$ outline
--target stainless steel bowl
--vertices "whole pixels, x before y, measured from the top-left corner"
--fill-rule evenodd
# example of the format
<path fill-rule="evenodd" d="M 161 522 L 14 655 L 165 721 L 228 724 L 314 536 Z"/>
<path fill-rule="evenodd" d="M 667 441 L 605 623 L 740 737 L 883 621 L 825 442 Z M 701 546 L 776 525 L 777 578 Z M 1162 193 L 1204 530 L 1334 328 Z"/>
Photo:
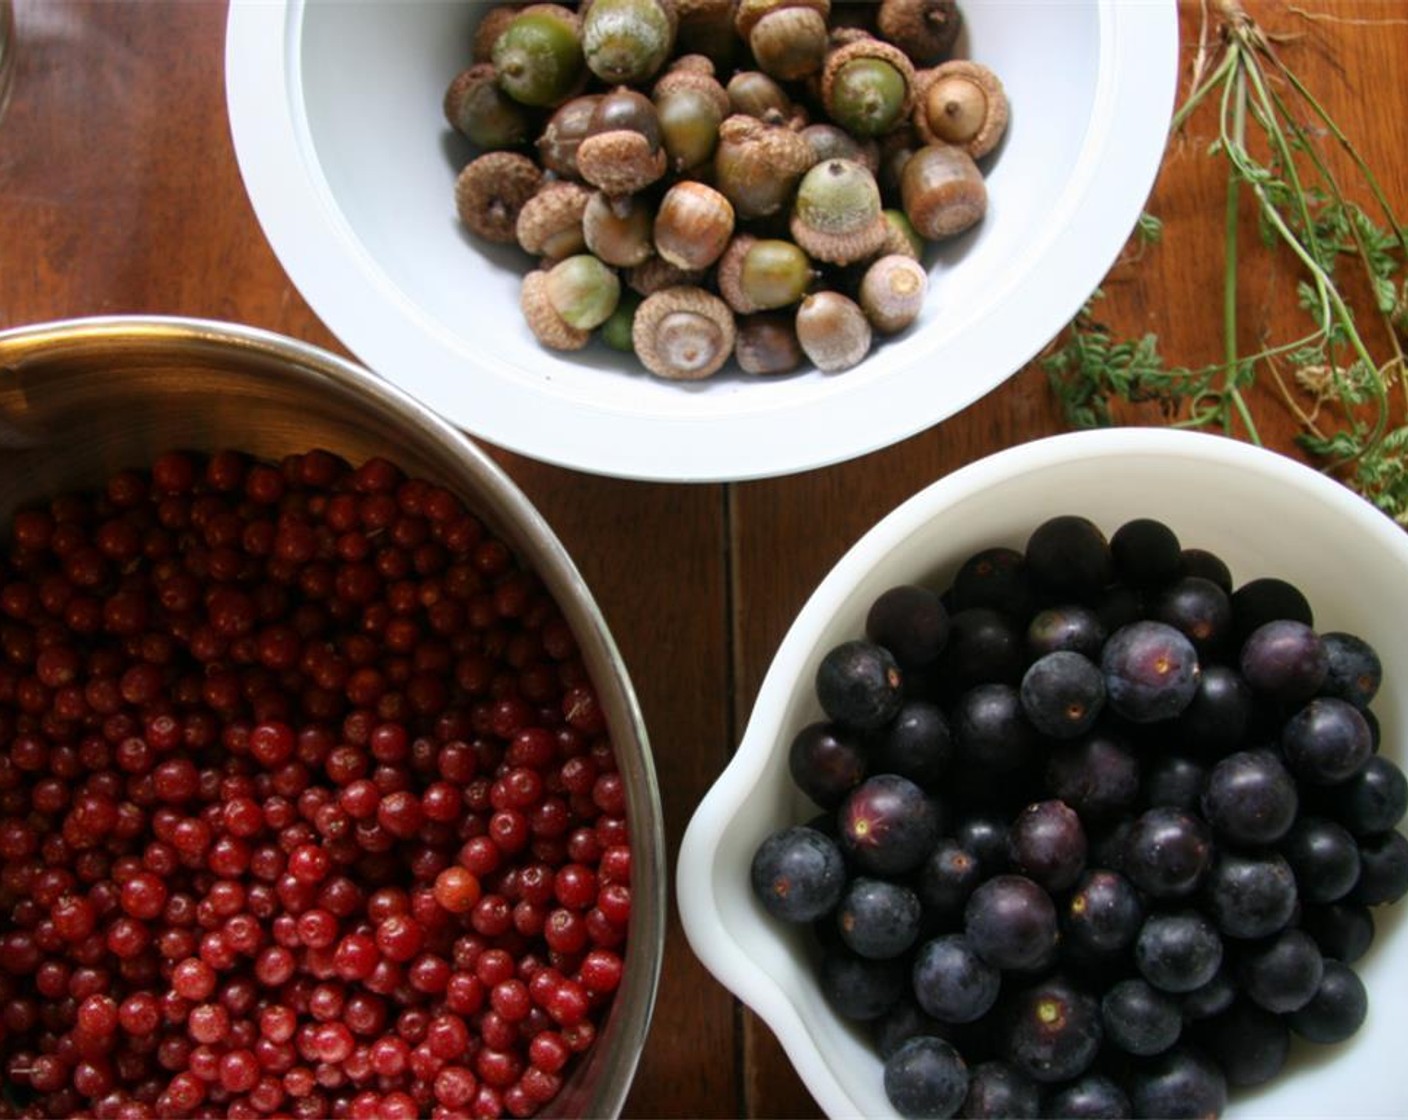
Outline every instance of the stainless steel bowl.
<path fill-rule="evenodd" d="M 0 516 L 37 498 L 100 482 L 119 468 L 148 465 L 163 450 L 237 448 L 268 459 L 321 446 L 354 462 L 382 454 L 413 472 L 454 490 L 541 577 L 572 627 L 608 720 L 626 791 L 632 843 L 632 912 L 623 983 L 590 1051 L 545 1115 L 603 1117 L 620 1113 L 648 1031 L 663 953 L 666 898 L 665 844 L 657 782 L 643 722 L 625 666 L 589 589 L 549 525 L 499 467 L 454 427 L 363 368 L 316 347 L 268 332 L 225 323 L 178 318 L 138 317 L 69 320 L 0 332 Z"/>

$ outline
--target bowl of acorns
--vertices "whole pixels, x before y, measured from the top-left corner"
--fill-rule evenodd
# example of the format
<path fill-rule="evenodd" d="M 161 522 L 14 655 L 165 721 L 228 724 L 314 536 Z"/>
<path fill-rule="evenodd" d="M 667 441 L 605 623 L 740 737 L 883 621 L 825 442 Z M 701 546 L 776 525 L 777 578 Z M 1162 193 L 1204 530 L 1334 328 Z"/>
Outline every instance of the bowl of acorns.
<path fill-rule="evenodd" d="M 1177 75 L 1177 20 L 1173 3 L 1021 7 L 936 0 L 839 3 L 811 0 L 594 0 L 581 4 L 233 4 L 228 25 L 227 93 L 235 153 L 259 221 L 291 279 L 342 342 L 369 366 L 474 435 L 546 461 L 613 476 L 689 481 L 767 477 L 835 463 L 896 442 L 944 419 L 1015 373 L 1073 316 L 1113 262 L 1137 220 L 1162 156 Z"/>
<path fill-rule="evenodd" d="M 858 541 L 818 586 L 779 645 L 734 758 L 696 811 L 680 848 L 676 888 L 684 930 L 703 964 L 772 1028 L 816 1102 L 831 1116 L 1401 1117 L 1408 1091 L 1391 1071 L 1407 1024 L 1401 900 L 1408 888 L 1403 688 L 1396 668 L 1408 655 L 1400 590 L 1408 573 L 1408 535 L 1341 485 L 1283 456 L 1218 436 L 1136 428 L 1057 436 L 1002 452 L 945 476 L 895 509 Z"/>

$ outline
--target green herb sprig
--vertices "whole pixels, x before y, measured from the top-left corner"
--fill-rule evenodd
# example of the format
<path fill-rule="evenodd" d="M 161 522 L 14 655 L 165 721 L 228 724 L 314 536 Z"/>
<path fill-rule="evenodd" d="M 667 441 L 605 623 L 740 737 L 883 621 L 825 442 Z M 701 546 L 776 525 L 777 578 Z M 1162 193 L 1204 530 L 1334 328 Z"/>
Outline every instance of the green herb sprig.
<path fill-rule="evenodd" d="M 1218 41 L 1210 45 L 1206 20 L 1187 94 L 1173 116 L 1171 134 L 1180 134 L 1196 111 L 1214 111 L 1218 130 L 1207 154 L 1224 164 L 1226 175 L 1221 359 L 1198 368 L 1167 364 L 1154 334 L 1118 341 L 1099 319 L 1099 290 L 1046 354 L 1042 362 L 1069 423 L 1077 427 L 1110 426 L 1121 404 L 1150 408 L 1168 425 L 1213 430 L 1262 443 L 1248 391 L 1262 378 L 1268 379 L 1299 423 L 1298 443 L 1309 455 L 1400 522 L 1408 525 L 1408 425 L 1396 393 L 1405 394 L 1403 333 L 1408 330 L 1408 287 L 1403 278 L 1408 239 L 1373 171 L 1350 140 L 1236 0 L 1217 0 Z M 1298 337 L 1243 347 L 1239 327 L 1239 280 L 1244 265 L 1242 211 L 1250 196 L 1261 240 L 1269 249 L 1290 253 L 1300 274 L 1294 297 L 1309 322 Z M 1330 145 L 1349 155 L 1357 192 L 1373 200 L 1367 209 L 1354 202 L 1331 167 Z M 1146 214 L 1135 234 L 1140 249 L 1159 240 L 1160 222 Z"/>

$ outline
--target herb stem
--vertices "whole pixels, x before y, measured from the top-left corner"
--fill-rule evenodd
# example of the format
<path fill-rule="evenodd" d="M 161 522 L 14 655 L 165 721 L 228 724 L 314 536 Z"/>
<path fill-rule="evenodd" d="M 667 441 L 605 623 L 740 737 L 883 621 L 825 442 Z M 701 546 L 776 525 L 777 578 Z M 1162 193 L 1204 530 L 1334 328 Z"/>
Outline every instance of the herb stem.
<path fill-rule="evenodd" d="M 1224 393 L 1232 403 L 1246 428 L 1250 441 L 1258 445 L 1262 443 L 1256 426 L 1239 388 L 1240 372 L 1238 337 L 1238 287 L 1240 178 L 1233 169 L 1229 169 L 1225 215 L 1225 242 L 1223 302 L 1224 338 Z M 1246 92 L 1245 77 L 1239 64 L 1225 90 L 1224 117 L 1230 100 L 1232 119 L 1232 138 L 1240 149 L 1245 135 Z M 1230 430 L 1230 417 L 1225 417 L 1223 423 L 1224 430 Z"/>

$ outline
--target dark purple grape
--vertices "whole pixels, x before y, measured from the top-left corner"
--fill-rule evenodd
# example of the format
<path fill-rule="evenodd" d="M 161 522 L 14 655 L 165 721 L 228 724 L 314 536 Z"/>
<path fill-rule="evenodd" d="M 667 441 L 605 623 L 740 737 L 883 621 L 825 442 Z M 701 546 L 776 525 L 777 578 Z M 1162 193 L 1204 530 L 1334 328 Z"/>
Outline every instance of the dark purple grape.
<path fill-rule="evenodd" d="M 915 869 L 924 861 L 941 833 L 938 807 L 921 788 L 907 778 L 892 774 L 877 774 L 868 778 L 848 794 L 838 811 L 838 831 L 841 850 L 861 870 L 871 875 L 892 876 L 905 874 Z"/>
<path fill-rule="evenodd" d="M 1391 831 L 1377 835 L 1360 838 L 1359 843 L 1361 871 L 1358 883 L 1348 897 L 1353 901 L 1371 906 L 1395 904 L 1408 893 L 1408 838 L 1398 831 Z"/>
<path fill-rule="evenodd" d="M 1028 537 L 1025 548 L 1026 567 L 1034 585 L 1052 598 L 1090 603 L 1112 581 L 1114 568 L 1110 545 L 1102 530 L 1089 519 L 1076 515 L 1058 515 L 1041 523 Z"/>
<path fill-rule="evenodd" d="M 1240 991 L 1225 961 L 1223 967 L 1205 984 L 1180 996 L 1180 1005 L 1185 1021 L 1190 1022 L 1207 1019 L 1221 1014 L 1231 1007 Z"/>
<path fill-rule="evenodd" d="M 1180 809 L 1189 812 L 1197 812 L 1208 780 L 1208 769 L 1195 759 L 1183 754 L 1168 753 L 1157 756 L 1144 767 L 1142 785 L 1143 804 L 1148 808 L 1163 807 Z"/>
<path fill-rule="evenodd" d="M 958 1024 L 970 1023 L 984 1017 L 996 1002 L 1001 988 L 1001 973 L 975 952 L 963 934 L 955 933 L 941 936 L 925 942 L 915 955 L 912 973 L 913 992 L 921 1008 L 928 1014 L 942 1022 Z"/>
<path fill-rule="evenodd" d="M 1024 876 L 1007 873 L 986 880 L 974 890 L 965 908 L 964 927 L 970 944 L 981 957 L 996 968 L 1026 970 L 1037 968 L 1051 960 L 1056 948 L 1059 932 L 1055 906 L 1049 894 L 1032 880 Z"/>
<path fill-rule="evenodd" d="M 1252 723 L 1254 704 L 1252 691 L 1239 672 L 1229 666 L 1214 663 L 1202 666 L 1197 687 L 1189 704 L 1169 725 L 1170 736 L 1205 758 L 1218 758 L 1241 746 Z"/>
<path fill-rule="evenodd" d="M 976 607 L 997 609 L 1024 623 L 1033 610 L 1034 597 L 1024 555 L 1018 550 L 1009 547 L 998 546 L 980 550 L 964 561 L 956 573 L 951 587 L 952 607 L 956 612 Z"/>
<path fill-rule="evenodd" d="M 789 747 L 788 766 L 793 783 L 818 806 L 824 809 L 835 809 L 851 789 L 860 784 L 867 774 L 866 754 L 858 733 L 832 721 L 816 721 L 805 726 L 795 735 Z"/>
<path fill-rule="evenodd" d="M 1346 701 L 1361 709 L 1367 708 L 1376 695 L 1382 683 L 1383 667 L 1377 651 L 1368 642 L 1356 635 L 1338 631 L 1332 631 L 1320 635 L 1327 657 L 1327 674 L 1322 687 L 1323 693 Z"/>
<path fill-rule="evenodd" d="M 1182 568 L 1182 549 L 1176 533 L 1165 523 L 1153 518 L 1144 517 L 1130 520 L 1120 525 L 1110 537 L 1109 544 L 1116 579 L 1136 587 L 1146 588 L 1159 587 L 1177 578 Z"/>
<path fill-rule="evenodd" d="M 954 840 L 977 860 L 981 879 L 991 878 L 1008 868 L 1007 845 L 1007 821 L 1005 816 L 993 812 L 975 811 L 959 817 L 954 828 Z"/>
<path fill-rule="evenodd" d="M 1238 999 L 1222 1013 L 1197 1026 L 1194 1032 L 1197 1043 L 1208 1053 L 1215 1055 L 1229 1085 L 1236 1088 L 1245 1088 L 1268 1083 L 1283 1070 L 1289 1057 L 1291 1033 L 1283 1018 L 1269 1012 L 1247 1000 Z"/>
<path fill-rule="evenodd" d="M 894 1005 L 870 1023 L 870 1037 L 882 1062 L 892 1055 L 905 1041 L 921 1035 L 931 1035 L 953 1041 L 953 1028 L 940 1023 L 924 1012 L 910 992 L 906 992 Z"/>
<path fill-rule="evenodd" d="M 1220 556 L 1201 548 L 1193 547 L 1183 549 L 1181 557 L 1181 574 L 1210 580 L 1230 596 L 1233 588 L 1233 577 L 1230 569 Z"/>
<path fill-rule="evenodd" d="M 903 699 L 903 673 L 889 650 L 872 642 L 854 639 L 839 644 L 824 655 L 816 671 L 815 690 L 819 703 L 828 717 L 848 727 L 863 731 L 875 730 L 888 722 L 898 711 Z"/>
<path fill-rule="evenodd" d="M 1097 728 L 1074 742 L 1057 744 L 1050 753 L 1045 770 L 1045 782 L 1052 795 L 1068 804 L 1087 821 L 1102 821 L 1110 819 L 1131 808 L 1137 800 L 1140 789 L 1140 765 L 1124 740 Z"/>
<path fill-rule="evenodd" d="M 1171 1120 L 1201 1120 L 1222 1115 L 1227 1103 L 1227 1082 L 1219 1066 L 1205 1054 L 1191 1047 L 1180 1045 L 1139 1065 L 1131 1074 L 1127 1085 L 1136 1117 L 1157 1117 Z"/>
<path fill-rule="evenodd" d="M 1285 858 L 1276 852 L 1240 853 L 1225 849 L 1217 852 L 1204 884 L 1204 896 L 1208 912 L 1219 930 L 1227 936 L 1239 939 L 1256 939 L 1270 936 L 1285 928 L 1295 911 L 1298 899 L 1294 873 Z"/>
<path fill-rule="evenodd" d="M 947 925 L 960 919 L 969 896 L 983 878 L 978 860 L 954 839 L 945 838 L 939 840 L 918 871 L 915 883 L 916 890 L 927 915 L 935 921 Z"/>
<path fill-rule="evenodd" d="M 1202 819 L 1186 811 L 1170 807 L 1156 807 L 1148 810 L 1135 819 L 1126 837 L 1121 865 L 1124 873 L 1138 888 L 1157 898 L 1176 898 L 1191 894 L 1199 885 L 1209 868 L 1212 857 L 1212 839 L 1210 829 Z"/>
<path fill-rule="evenodd" d="M 1093 602 L 1092 607 L 1107 636 L 1122 627 L 1145 617 L 1146 608 L 1143 594 L 1135 588 L 1120 584 L 1108 586 Z"/>
<path fill-rule="evenodd" d="M 1299 925 L 1315 939 L 1323 956 L 1339 960 L 1347 964 L 1354 964 L 1371 948 L 1375 938 L 1375 922 L 1372 910 L 1366 905 L 1349 902 L 1338 902 L 1329 904 L 1304 906 Z"/>
<path fill-rule="evenodd" d="M 1166 624 L 1145 619 L 1122 627 L 1111 635 L 1102 652 L 1101 667 L 1105 679 L 1107 702 L 1111 709 L 1132 722 L 1145 723 L 1174 718 L 1188 706 L 1197 690 L 1199 671 L 1198 657 L 1193 645 L 1181 632 Z"/>
<path fill-rule="evenodd" d="M 1236 752 L 1223 758 L 1210 771 L 1201 801 L 1203 815 L 1219 838 L 1235 845 L 1261 845 L 1274 843 L 1287 833 L 1296 817 L 1299 800 L 1295 781 L 1274 753 L 1267 749 Z"/>
<path fill-rule="evenodd" d="M 1324 958 L 1315 940 L 1303 930 L 1293 928 L 1284 931 L 1270 940 L 1246 947 L 1238 956 L 1237 973 L 1243 991 L 1250 1000 L 1269 1012 L 1281 1014 L 1297 1010 L 1307 1004 L 1318 990 L 1324 971 Z"/>
<path fill-rule="evenodd" d="M 1187 576 L 1171 584 L 1156 595 L 1151 606 L 1150 617 L 1178 629 L 1188 638 L 1202 658 L 1230 644 L 1232 631 L 1232 613 L 1229 596 L 1216 583 L 1200 577 Z"/>
<path fill-rule="evenodd" d="M 1288 619 L 1280 619 L 1263 624 L 1251 632 L 1239 648 L 1238 663 L 1241 673 L 1255 693 L 1283 704 L 1300 704 L 1316 695 L 1324 683 L 1328 669 L 1328 659 L 1323 642 L 1313 629 L 1304 623 Z"/>
<path fill-rule="evenodd" d="M 923 667 L 937 659 L 947 640 L 949 631 L 948 612 L 939 593 L 928 587 L 912 584 L 890 587 L 873 601 L 865 620 L 865 633 L 869 640 L 889 650 L 901 667 L 906 669 Z"/>
<path fill-rule="evenodd" d="M 1360 853 L 1355 838 L 1337 822 L 1322 817 L 1302 816 L 1293 825 L 1279 847 L 1291 867 L 1296 879 L 1299 898 L 1306 903 L 1330 903 L 1345 897 L 1358 881 L 1360 874 Z"/>
<path fill-rule="evenodd" d="M 1314 619 L 1311 605 L 1302 592 L 1292 584 L 1278 577 L 1259 577 L 1239 586 L 1231 595 L 1233 614 L 1234 642 L 1240 645 L 1253 632 L 1261 626 L 1272 621 L 1287 620 L 1298 622 L 1308 627 L 1313 627 Z"/>
<path fill-rule="evenodd" d="M 1051 893 L 1062 892 L 1075 883 L 1085 866 L 1088 843 L 1079 815 L 1061 800 L 1046 800 L 1029 805 L 1013 820 L 1008 830 L 1009 861 L 1015 870 L 1031 879 Z"/>
<path fill-rule="evenodd" d="M 1182 1035 L 1183 1017 L 1179 1003 L 1168 993 L 1156 988 L 1143 978 L 1133 977 L 1117 982 L 1107 989 L 1101 1000 L 1101 1014 L 1105 1039 L 1126 1053 L 1147 1057 L 1163 1052 L 1173 1046 Z"/>
<path fill-rule="evenodd" d="M 820 989 L 827 1002 L 839 1016 L 854 1021 L 873 1021 L 892 1009 L 906 993 L 909 985 L 908 970 L 902 958 L 878 960 L 862 957 L 839 944 L 827 946 L 823 953 L 818 972 Z"/>
<path fill-rule="evenodd" d="M 1120 873 L 1103 868 L 1086 871 L 1077 882 L 1065 905 L 1064 936 L 1067 944 L 1087 954 L 1105 956 L 1120 952 L 1133 943 L 1141 927 L 1145 916 L 1144 907 L 1134 886 Z"/>
<path fill-rule="evenodd" d="M 1305 1006 L 1286 1016 L 1286 1021 L 1294 1033 L 1312 1043 L 1331 1044 L 1343 1042 L 1354 1035 L 1367 1017 L 1368 1003 L 1367 993 L 1360 976 L 1348 965 L 1335 959 L 1326 959 L 1320 984 L 1315 994 Z"/>
<path fill-rule="evenodd" d="M 971 1068 L 968 1092 L 958 1114 L 966 1120 L 1035 1120 L 1043 1115 L 1040 1086 L 1034 1080 L 1011 1063 L 1001 1059 L 990 1059 Z"/>
<path fill-rule="evenodd" d="M 956 1114 L 968 1091 L 969 1073 L 964 1059 L 951 1044 L 939 1037 L 919 1036 L 906 1041 L 883 1065 L 883 1085 L 889 1102 L 902 1117 L 923 1119 L 952 1117 Z"/>
<path fill-rule="evenodd" d="M 850 880 L 835 910 L 836 923 L 842 942 L 860 956 L 878 959 L 897 957 L 906 952 L 918 940 L 921 924 L 921 906 L 917 894 L 908 886 L 888 880 L 858 876 Z"/>
<path fill-rule="evenodd" d="M 1350 779 L 1372 756 L 1372 736 L 1360 711 L 1347 702 L 1329 697 L 1319 697 L 1310 701 L 1288 718 L 1281 731 L 1280 746 L 1290 768 L 1301 781 L 1316 785 L 1332 785 Z"/>
<path fill-rule="evenodd" d="M 1088 731 L 1096 721 L 1105 704 L 1105 683 L 1099 667 L 1082 654 L 1067 650 L 1060 650 L 1041 656 L 1028 667 L 1020 682 L 1019 695 L 1023 712 L 1038 731 L 1050 737 L 1064 740 L 1074 738 Z"/>
<path fill-rule="evenodd" d="M 1046 654 L 1059 651 L 1075 652 L 1093 660 L 1097 658 L 1108 633 L 1100 617 L 1092 608 L 1077 603 L 1042 609 L 1033 616 L 1027 627 L 1025 635 L 1025 648 L 1028 659 L 1034 660 Z"/>
<path fill-rule="evenodd" d="M 935 673 L 943 688 L 955 693 L 986 683 L 1018 684 L 1025 662 L 1022 631 L 1009 615 L 990 607 L 970 607 L 952 613 L 949 640 L 936 663 Z"/>
<path fill-rule="evenodd" d="M 899 774 L 926 788 L 934 786 L 948 770 L 955 752 L 948 720 L 941 707 L 927 700 L 906 700 L 890 723 L 877 734 L 871 749 L 869 763 L 871 770 L 876 773 L 886 772 Z"/>
<path fill-rule="evenodd" d="M 1152 913 L 1143 923 L 1134 943 L 1134 961 L 1141 976 L 1156 988 L 1169 993 L 1191 992 L 1210 981 L 1220 968 L 1223 956 L 1223 942 L 1213 924 L 1199 911 L 1189 909 Z"/>
<path fill-rule="evenodd" d="M 1349 778 L 1324 792 L 1323 803 L 1341 824 L 1353 834 L 1360 836 L 1386 832 L 1397 827 L 1402 821 L 1408 808 L 1408 778 L 1396 763 L 1381 755 L 1373 755 Z"/>
<path fill-rule="evenodd" d="M 1046 1100 L 1044 1115 L 1055 1120 L 1123 1120 L 1132 1116 L 1132 1104 L 1128 1096 L 1116 1081 L 1107 1075 L 1096 1073 L 1088 1073 L 1056 1089 Z"/>
<path fill-rule="evenodd" d="M 1095 1060 L 1103 1040 L 1099 1001 L 1090 992 L 1070 981 L 1059 977 L 1050 977 L 1014 994 L 1003 1013 L 1002 1056 L 1038 1082 L 1049 1084 L 1068 1081 L 1086 1072 Z"/>
<path fill-rule="evenodd" d="M 991 683 L 976 686 L 963 693 L 956 702 L 951 721 L 954 743 L 959 760 L 998 773 L 1007 773 L 1028 766 L 1036 756 L 1036 734 L 1024 715 L 1018 689 L 1009 684 Z"/>
<path fill-rule="evenodd" d="M 829 912 L 839 901 L 847 880 L 843 856 L 835 842 L 817 830 L 801 825 L 783 828 L 769 835 L 756 850 L 751 863 L 750 878 L 753 893 L 772 917 L 794 923 L 810 922 Z"/>

